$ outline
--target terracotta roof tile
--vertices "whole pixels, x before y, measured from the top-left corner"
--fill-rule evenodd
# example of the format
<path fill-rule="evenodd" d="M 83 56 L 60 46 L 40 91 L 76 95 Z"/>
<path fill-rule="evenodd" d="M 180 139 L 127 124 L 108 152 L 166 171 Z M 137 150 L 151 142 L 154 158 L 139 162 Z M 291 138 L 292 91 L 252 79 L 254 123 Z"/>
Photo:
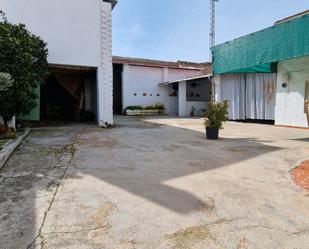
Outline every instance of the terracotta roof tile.
<path fill-rule="evenodd" d="M 116 64 L 125 64 L 141 66 L 160 67 L 164 67 L 182 69 L 203 70 L 209 71 L 208 68 L 210 68 L 211 64 L 210 62 L 200 63 L 184 61 L 180 61 L 174 62 L 168 61 L 156 60 L 140 58 L 125 57 L 117 56 L 113 56 L 113 63 Z"/>

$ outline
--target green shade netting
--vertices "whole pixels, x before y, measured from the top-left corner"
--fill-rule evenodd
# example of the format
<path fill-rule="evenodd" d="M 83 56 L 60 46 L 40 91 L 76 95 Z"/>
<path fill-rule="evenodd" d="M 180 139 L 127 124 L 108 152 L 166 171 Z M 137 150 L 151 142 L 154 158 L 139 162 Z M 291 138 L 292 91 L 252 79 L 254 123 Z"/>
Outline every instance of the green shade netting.
<path fill-rule="evenodd" d="M 309 16 L 308 14 L 273 26 L 268 28 L 222 44 L 215 46 L 211 48 L 213 55 L 213 74 L 215 75 L 225 73 L 265 72 L 263 73 L 274 72 L 275 68 L 274 63 L 284 60 L 309 55 Z"/>

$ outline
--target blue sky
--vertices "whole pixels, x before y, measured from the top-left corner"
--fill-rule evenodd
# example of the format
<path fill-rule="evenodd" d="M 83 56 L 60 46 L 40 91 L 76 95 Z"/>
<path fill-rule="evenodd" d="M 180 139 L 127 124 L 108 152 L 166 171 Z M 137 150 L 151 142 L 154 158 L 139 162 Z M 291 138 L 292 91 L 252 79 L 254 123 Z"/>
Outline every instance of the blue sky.
<path fill-rule="evenodd" d="M 209 54 L 208 46 L 209 22 L 209 0 L 119 0 L 113 12 L 113 55 L 148 58 L 176 61 L 177 60 L 204 61 L 208 60 Z M 308 0 L 220 0 L 217 4 L 216 44 L 224 42 L 270 26 L 277 20 L 304 10 L 309 9 Z"/>

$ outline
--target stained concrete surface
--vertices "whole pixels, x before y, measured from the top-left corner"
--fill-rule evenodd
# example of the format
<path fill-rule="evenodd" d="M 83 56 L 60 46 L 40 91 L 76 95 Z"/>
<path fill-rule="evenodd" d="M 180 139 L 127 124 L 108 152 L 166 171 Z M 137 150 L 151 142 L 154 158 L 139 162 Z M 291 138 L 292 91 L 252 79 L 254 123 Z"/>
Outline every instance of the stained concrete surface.
<path fill-rule="evenodd" d="M 0 173 L 0 248 L 12 249 L 21 248 L 104 248 L 108 249 L 121 248 L 166 249 L 203 248 L 295 248 L 306 249 L 309 243 L 309 192 L 297 187 L 291 179 L 289 170 L 309 157 L 308 131 L 304 130 L 281 128 L 265 125 L 247 124 L 228 122 L 221 134 L 221 139 L 217 141 L 209 141 L 204 138 L 204 130 L 201 119 L 182 119 L 163 117 L 143 119 L 117 117 L 117 128 L 104 130 L 93 126 L 73 126 L 37 129 L 33 131 L 17 150 Z"/>
<path fill-rule="evenodd" d="M 309 191 L 309 160 L 305 160 L 307 161 L 304 161 L 297 167 L 292 170 L 292 178 L 295 183 L 296 184 L 300 187 Z"/>

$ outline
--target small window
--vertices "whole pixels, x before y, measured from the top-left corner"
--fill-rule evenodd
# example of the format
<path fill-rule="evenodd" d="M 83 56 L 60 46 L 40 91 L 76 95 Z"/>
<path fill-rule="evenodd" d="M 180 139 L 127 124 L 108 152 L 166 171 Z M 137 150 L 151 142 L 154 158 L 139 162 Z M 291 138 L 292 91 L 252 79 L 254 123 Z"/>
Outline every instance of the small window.
<path fill-rule="evenodd" d="M 304 103 L 305 109 L 304 107 L 305 114 L 306 112 L 309 116 L 309 81 L 306 81 L 305 86 L 305 90 Z"/>

